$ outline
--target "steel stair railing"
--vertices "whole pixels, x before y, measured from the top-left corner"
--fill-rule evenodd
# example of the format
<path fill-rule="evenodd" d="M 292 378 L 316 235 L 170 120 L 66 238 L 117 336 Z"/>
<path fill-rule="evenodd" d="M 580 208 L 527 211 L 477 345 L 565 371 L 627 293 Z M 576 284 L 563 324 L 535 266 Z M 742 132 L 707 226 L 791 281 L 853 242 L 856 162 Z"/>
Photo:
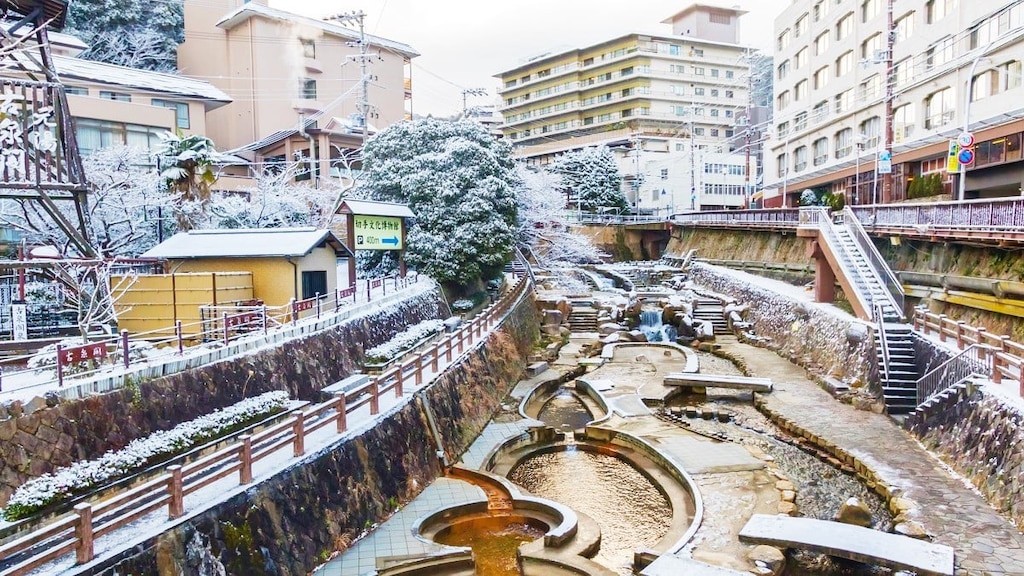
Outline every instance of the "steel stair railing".
<path fill-rule="evenodd" d="M 874 244 L 859 220 L 850 208 L 846 207 L 842 212 L 842 218 L 853 238 L 860 247 L 872 269 L 882 285 L 886 290 L 900 319 L 904 319 L 905 294 L 901 284 Z"/>
<path fill-rule="evenodd" d="M 854 288 L 852 296 L 858 300 L 862 309 L 874 315 L 874 300 L 860 270 L 856 266 L 845 243 L 840 236 L 828 213 L 827 209 L 818 207 L 802 208 L 800 216 L 800 226 L 815 228 L 819 231 L 819 235 L 832 250 L 835 256 L 844 276 L 849 279 Z"/>
<path fill-rule="evenodd" d="M 936 395 L 964 381 L 973 375 L 978 374 L 991 377 L 993 369 L 993 358 L 998 349 L 984 344 L 973 344 L 926 374 L 917 381 L 917 401 L 919 406 Z"/>

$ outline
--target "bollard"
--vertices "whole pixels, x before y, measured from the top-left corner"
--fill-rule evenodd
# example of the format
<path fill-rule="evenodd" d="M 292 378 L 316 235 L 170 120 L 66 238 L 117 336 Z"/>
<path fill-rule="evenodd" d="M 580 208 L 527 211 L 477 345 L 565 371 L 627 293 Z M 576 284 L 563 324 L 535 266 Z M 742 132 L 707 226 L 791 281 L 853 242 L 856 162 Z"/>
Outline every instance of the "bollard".
<path fill-rule="evenodd" d="M 293 433 L 294 437 L 293 446 L 293 457 L 299 457 L 305 453 L 304 444 L 304 414 L 300 411 L 295 411 L 292 414 L 295 419 L 293 426 Z"/>
<path fill-rule="evenodd" d="M 84 503 L 75 506 L 74 510 L 78 517 L 78 521 L 75 527 L 75 537 L 78 541 L 76 548 L 76 564 L 83 564 L 91 561 L 94 556 L 94 547 L 92 517 L 92 508 L 90 504 Z"/>
<path fill-rule="evenodd" d="M 344 391 L 336 393 L 336 396 L 338 404 L 337 411 L 337 431 L 339 434 L 345 432 L 347 428 L 347 409 L 346 402 L 347 404 L 346 393 Z"/>
<path fill-rule="evenodd" d="M 128 330 L 121 330 L 121 341 L 123 356 L 123 364 L 126 369 L 129 367 L 129 347 Z"/>
<path fill-rule="evenodd" d="M 184 512 L 183 497 L 183 484 L 182 467 L 179 465 L 173 465 L 166 468 L 170 475 L 168 482 L 169 501 L 168 505 L 169 519 L 173 520 L 182 516 Z"/>
<path fill-rule="evenodd" d="M 241 444 L 239 453 L 240 467 L 240 476 L 239 480 L 241 485 L 245 485 L 251 483 L 253 479 L 252 468 L 252 436 L 248 434 L 239 437 Z"/>

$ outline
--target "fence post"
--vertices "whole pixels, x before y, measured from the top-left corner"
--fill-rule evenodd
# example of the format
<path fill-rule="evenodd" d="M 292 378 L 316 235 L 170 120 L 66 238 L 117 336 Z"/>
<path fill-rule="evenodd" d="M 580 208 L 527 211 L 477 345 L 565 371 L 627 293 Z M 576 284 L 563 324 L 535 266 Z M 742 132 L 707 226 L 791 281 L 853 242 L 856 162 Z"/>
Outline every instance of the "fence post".
<path fill-rule="evenodd" d="M 335 394 L 338 402 L 337 413 L 337 431 L 339 434 L 345 432 L 347 428 L 347 406 L 346 392 L 342 391 Z"/>
<path fill-rule="evenodd" d="M 293 433 L 294 437 L 293 446 L 293 457 L 299 457 L 305 453 L 304 444 L 304 437 L 305 433 L 304 428 L 304 413 L 300 411 L 295 411 L 292 414 L 295 419 L 293 426 Z"/>
<path fill-rule="evenodd" d="M 398 369 L 396 374 L 395 397 L 399 398 L 403 395 L 404 391 L 404 380 L 405 364 L 399 362 Z"/>
<path fill-rule="evenodd" d="M 977 327 L 976 330 L 976 344 L 984 344 L 986 333 L 986 329 L 983 327 Z"/>
<path fill-rule="evenodd" d="M 938 329 L 938 334 L 940 342 L 944 342 L 946 337 L 945 330 L 945 321 L 947 317 L 943 314 L 940 314 L 937 321 Z"/>
<path fill-rule="evenodd" d="M 0 366 L 0 391 L 2 391 L 2 380 L 3 368 L 4 367 Z"/>
<path fill-rule="evenodd" d="M 964 321 L 957 321 L 956 326 L 956 340 L 958 349 L 963 349 L 964 347 L 963 337 L 964 329 Z"/>
<path fill-rule="evenodd" d="M 447 340 L 446 356 L 446 360 L 449 364 L 452 360 L 452 350 L 454 346 L 454 342 L 455 334 L 452 334 Z"/>
<path fill-rule="evenodd" d="M 438 371 L 438 363 L 440 355 L 440 348 L 441 344 L 439 344 L 434 347 L 433 353 L 432 351 L 431 368 L 432 372 L 435 373 Z"/>
<path fill-rule="evenodd" d="M 58 386 L 61 387 L 63 386 L 63 345 L 57 344 L 56 348 L 57 364 Z"/>
<path fill-rule="evenodd" d="M 262 321 L 261 319 L 262 327 L 263 335 L 267 335 L 268 331 L 267 305 L 266 307 L 265 303 L 262 307 Z"/>
<path fill-rule="evenodd" d="M 336 312 L 340 309 L 341 305 L 341 290 L 337 288 L 336 287 L 335 294 L 335 310 Z"/>
<path fill-rule="evenodd" d="M 230 340 L 229 335 L 228 320 L 228 316 L 226 312 L 222 313 L 223 331 L 223 336 L 224 344 L 228 345 Z"/>
<path fill-rule="evenodd" d="M 175 333 L 177 341 L 179 355 L 183 355 L 183 336 L 182 323 L 180 319 L 175 322 Z"/>
<path fill-rule="evenodd" d="M 367 278 L 366 282 L 367 290 L 367 301 L 369 302 L 372 300 L 371 291 L 372 280 Z"/>
<path fill-rule="evenodd" d="M 121 343 L 123 355 L 123 364 L 125 368 L 129 368 L 129 339 L 127 330 L 121 330 Z"/>
<path fill-rule="evenodd" d="M 252 471 L 252 436 L 248 434 L 239 437 L 241 444 L 239 456 L 240 464 L 240 476 L 239 480 L 242 485 L 251 483 L 253 478 Z"/>
<path fill-rule="evenodd" d="M 371 415 L 375 415 L 379 413 L 379 379 L 375 375 L 371 380 L 371 386 L 370 391 L 371 395 L 370 404 L 370 411 Z"/>
<path fill-rule="evenodd" d="M 296 325 L 298 313 L 297 308 L 297 304 L 295 298 L 291 298 L 290 302 L 291 316 L 291 323 L 294 327 L 295 323 Z"/>
<path fill-rule="evenodd" d="M 320 294 L 318 291 L 316 294 L 315 292 L 316 311 L 316 315 L 317 319 L 320 319 L 321 315 L 321 303 Z"/>
<path fill-rule="evenodd" d="M 415 385 L 418 386 L 422 384 L 423 380 L 423 362 L 424 354 L 420 353 L 415 356 L 415 364 L 416 368 L 415 375 Z"/>
<path fill-rule="evenodd" d="M 168 507 L 169 515 L 169 519 L 176 519 L 183 515 L 184 511 L 183 500 L 183 482 L 182 467 L 179 465 L 173 465 L 166 468 L 170 474 L 168 482 L 169 500 Z"/>
<path fill-rule="evenodd" d="M 460 355 L 464 352 L 464 342 L 466 334 L 466 327 L 464 327 L 459 330 L 458 335 L 458 349 Z"/>
<path fill-rule="evenodd" d="M 75 528 L 75 536 L 78 541 L 76 548 L 76 564 L 83 564 L 91 561 L 94 556 L 94 547 L 92 517 L 92 506 L 87 503 L 82 503 L 75 506 L 74 510 L 78 517 L 78 522 Z"/>
<path fill-rule="evenodd" d="M 387 277 L 385 276 L 382 280 L 382 295 L 385 296 L 387 295 L 386 286 Z"/>

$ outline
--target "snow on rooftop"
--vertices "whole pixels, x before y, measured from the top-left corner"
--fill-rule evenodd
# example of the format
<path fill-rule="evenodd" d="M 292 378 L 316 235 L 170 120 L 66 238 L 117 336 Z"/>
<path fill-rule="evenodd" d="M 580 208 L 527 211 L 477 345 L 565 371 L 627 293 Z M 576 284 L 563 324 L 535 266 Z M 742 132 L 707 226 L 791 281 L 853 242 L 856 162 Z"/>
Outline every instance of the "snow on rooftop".
<path fill-rule="evenodd" d="M 92 81 L 99 83 L 116 85 L 157 92 L 184 97 L 204 99 L 226 103 L 232 101 L 231 97 L 208 82 L 174 74 L 154 72 L 87 60 L 54 55 L 53 60 L 58 73 L 61 77 Z"/>
<path fill-rule="evenodd" d="M 349 254 L 347 250 L 331 231 L 311 228 L 281 228 L 277 229 L 233 229 L 195 230 L 177 234 L 146 252 L 140 257 L 174 259 L 197 258 L 272 257 L 304 256 L 325 242 L 333 244 L 338 255 Z"/>
<path fill-rule="evenodd" d="M 414 218 L 415 214 L 404 204 L 365 200 L 349 199 L 345 199 L 339 208 L 339 213 L 350 213 L 363 216 L 382 216 Z"/>

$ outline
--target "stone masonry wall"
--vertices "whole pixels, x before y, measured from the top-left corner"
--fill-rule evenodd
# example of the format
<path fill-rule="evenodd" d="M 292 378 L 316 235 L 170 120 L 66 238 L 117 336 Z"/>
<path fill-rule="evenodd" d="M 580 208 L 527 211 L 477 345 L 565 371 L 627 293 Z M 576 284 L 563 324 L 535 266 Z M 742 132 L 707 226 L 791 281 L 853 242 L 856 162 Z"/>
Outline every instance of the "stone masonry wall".
<path fill-rule="evenodd" d="M 925 446 L 941 455 L 942 459 L 972 482 L 982 493 L 993 507 L 1012 518 L 1018 529 L 1024 529 L 1024 449 L 1024 417 L 1019 406 L 1010 406 L 1003 399 L 985 392 L 984 387 L 972 387 L 964 389 L 912 415 L 906 423 L 907 428 L 919 437 Z"/>
<path fill-rule="evenodd" d="M 871 382 L 870 375 L 876 363 L 871 342 L 869 325 L 834 307 L 801 301 L 743 281 L 732 275 L 719 272 L 715 267 L 695 262 L 690 268 L 691 278 L 695 284 L 735 299 L 738 304 L 751 304 L 744 314 L 745 321 L 753 323 L 753 332 L 759 337 L 758 344 L 771 349 L 819 377 L 830 377 L 849 382 Z"/>
<path fill-rule="evenodd" d="M 4 504 L 16 488 L 26 481 L 77 460 L 94 458 L 110 450 L 118 450 L 133 440 L 198 417 L 268 391 L 285 390 L 295 399 L 316 400 L 319 389 L 350 375 L 356 370 L 364 349 L 386 342 L 408 326 L 424 320 L 446 317 L 447 310 L 439 291 L 434 290 L 353 319 L 330 330 L 253 353 L 173 375 L 133 384 L 113 392 L 76 401 L 65 401 L 27 414 L 13 406 L 8 411 L 12 416 L 0 422 L 0 505 Z"/>
<path fill-rule="evenodd" d="M 429 386 L 383 417 L 379 423 L 355 436 L 345 438 L 305 462 L 239 494 L 96 569 L 91 574 L 148 574 L 164 576 L 191 574 L 304 575 L 328 558 L 333 551 L 347 549 L 365 529 L 385 519 L 399 506 L 409 501 L 443 472 L 426 413 L 429 408 L 440 429 L 444 451 L 456 461 L 486 425 L 523 372 L 529 352 L 539 330 L 539 322 L 532 298 L 525 298 L 487 342 Z"/>

